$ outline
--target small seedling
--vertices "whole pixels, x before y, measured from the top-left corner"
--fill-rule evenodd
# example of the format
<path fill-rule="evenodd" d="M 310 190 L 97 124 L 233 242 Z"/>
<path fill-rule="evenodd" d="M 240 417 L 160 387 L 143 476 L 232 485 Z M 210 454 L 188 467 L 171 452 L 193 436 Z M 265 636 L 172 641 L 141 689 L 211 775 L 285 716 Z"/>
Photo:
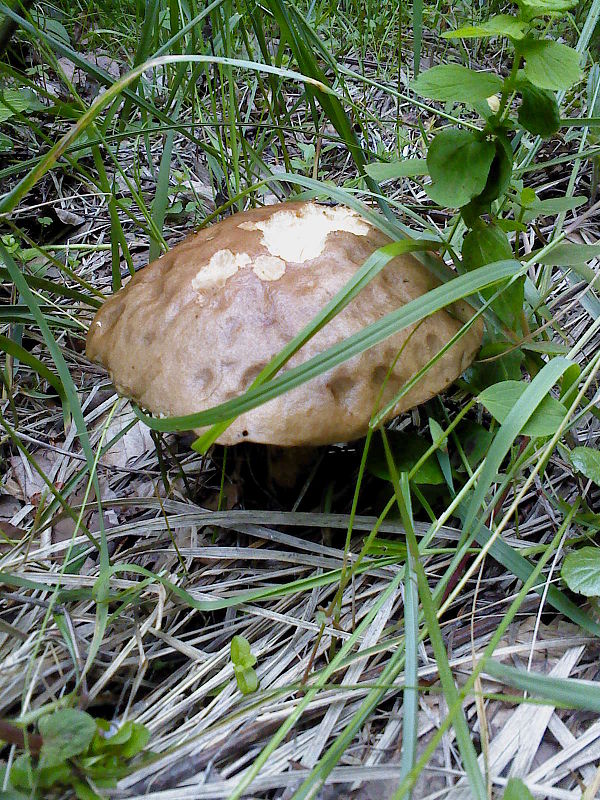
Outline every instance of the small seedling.
<path fill-rule="evenodd" d="M 252 654 L 248 640 L 241 636 L 235 635 L 231 642 L 231 658 L 238 687 L 242 694 L 250 694 L 254 692 L 258 689 L 259 683 L 257 673 L 253 668 L 257 661 L 256 657 Z"/>
<path fill-rule="evenodd" d="M 69 786 L 80 800 L 102 800 L 100 790 L 116 786 L 118 780 L 130 772 L 129 761 L 145 748 L 150 738 L 150 733 L 144 725 L 128 720 L 116 730 L 107 720 L 95 718 L 80 709 L 66 708 L 42 716 L 38 723 L 39 736 L 30 742 L 29 737 L 25 738 L 26 751 L 16 758 L 10 771 L 8 791 L 0 794 L 0 800 L 47 797 L 49 789 L 63 789 Z"/>

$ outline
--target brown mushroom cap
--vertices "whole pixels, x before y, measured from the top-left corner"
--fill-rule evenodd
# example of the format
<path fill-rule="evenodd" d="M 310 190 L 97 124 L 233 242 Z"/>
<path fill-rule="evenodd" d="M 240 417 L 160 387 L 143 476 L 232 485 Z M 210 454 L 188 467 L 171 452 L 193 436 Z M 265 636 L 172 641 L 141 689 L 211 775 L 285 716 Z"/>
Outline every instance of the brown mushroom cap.
<path fill-rule="evenodd" d="M 374 251 L 390 240 L 347 207 L 322 205 L 312 202 L 290 202 L 238 213 L 186 239 L 136 275 L 98 310 L 87 337 L 87 357 L 106 366 L 118 391 L 153 412 L 168 416 L 189 415 L 227 401 L 245 391 L 265 365 L 329 302 Z M 322 444 L 352 440 L 364 436 L 388 369 L 414 326 L 400 332 L 324 374 L 240 416 L 217 441 L 229 445 L 244 441 L 290 446 Z M 291 359 L 288 366 L 301 364 L 439 284 L 411 254 L 394 258 L 362 292 Z M 431 315 L 420 324 L 396 364 L 384 391 L 383 403 L 388 402 L 415 373 L 428 362 L 473 314 L 473 308 L 462 302 Z M 478 321 L 396 405 L 389 418 L 422 403 L 447 387 L 470 365 L 481 343 L 482 325 Z"/>

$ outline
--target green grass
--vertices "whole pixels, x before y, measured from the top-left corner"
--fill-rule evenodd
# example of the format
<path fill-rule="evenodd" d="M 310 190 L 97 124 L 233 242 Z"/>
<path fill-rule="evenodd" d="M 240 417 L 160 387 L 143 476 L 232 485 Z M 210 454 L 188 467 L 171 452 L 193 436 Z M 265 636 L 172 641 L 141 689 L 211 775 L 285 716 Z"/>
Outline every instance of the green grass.
<path fill-rule="evenodd" d="M 460 106 L 416 98 L 406 78 L 447 60 L 492 71 L 509 62 L 496 40 L 448 42 L 437 33 L 477 21 L 475 8 L 434 4 L 357 3 L 217 0 L 209 4 L 152 2 L 55 4 L 36 7 L 34 14 L 0 4 L 17 27 L 0 70 L 6 100 L 0 106 L 2 198 L 0 339 L 2 390 L 1 467 L 4 495 L 18 499 L 17 522 L 0 529 L 0 658 L 7 664 L 0 718 L 30 724 L 42 710 L 79 703 L 96 716 L 139 719 L 152 730 L 149 759 L 134 762 L 123 786 L 138 797 L 162 780 L 166 789 L 199 776 L 211 757 L 228 774 L 227 797 L 289 785 L 291 798 L 312 797 L 328 778 L 358 768 L 344 783 L 369 780 L 369 770 L 386 763 L 376 741 L 403 742 L 390 796 L 411 797 L 441 751 L 472 797 L 488 797 L 488 777 L 496 791 L 503 778 L 486 772 L 484 736 L 475 735 L 475 697 L 484 714 L 527 702 L 597 713 L 599 688 L 569 677 L 549 678 L 539 660 L 528 673 L 506 660 L 501 650 L 525 614 L 557 626 L 569 620 L 582 639 L 598 636 L 600 625 L 583 598 L 567 593 L 557 570 L 563 553 L 598 534 L 598 487 L 576 474 L 567 456 L 576 443 L 596 446 L 599 320 L 597 266 L 552 259 L 564 236 L 595 242 L 599 233 L 591 207 L 592 170 L 600 152 L 596 132 L 598 79 L 589 46 L 600 14 L 599 1 L 551 29 L 579 50 L 590 78 L 561 96 L 563 127 L 549 142 L 518 132 L 511 186 L 494 211 L 507 228 L 517 219 L 525 226 L 512 240 L 515 259 L 495 259 L 468 273 L 459 256 L 466 225 L 451 209 L 439 209 L 423 192 L 425 150 L 435 131 L 457 124 L 477 132 L 483 121 Z M 343 201 L 361 212 L 394 241 L 371 257 L 330 304 L 275 357 L 243 396 L 188 418 L 159 419 L 134 411 L 153 432 L 154 449 L 135 450 L 138 460 L 105 466 L 137 429 L 131 415 L 115 429 L 120 412 L 103 377 L 83 357 L 83 338 L 94 309 L 139 265 L 158 256 L 187 231 L 253 204 L 294 195 Z M 169 433 L 214 424 L 196 448 L 204 453 L 231 418 L 301 384 L 464 296 L 486 322 L 485 361 L 466 373 L 447 396 L 428 403 L 405 424 L 424 445 L 405 472 L 375 413 L 366 442 L 326 455 L 296 503 L 268 494 L 256 460 L 246 469 L 230 451 L 223 470 Z M 288 370 L 285 363 L 396 255 L 410 250 L 445 283 L 312 360 Z M 245 635 L 258 659 L 259 691 L 245 698 L 237 692 L 227 648 L 234 634 Z M 524 379 L 528 386 L 504 420 L 494 420 L 476 399 L 482 388 L 509 379 Z M 554 435 L 528 439 L 521 430 L 547 395 L 562 398 L 566 415 Z M 520 275 L 527 277 L 516 330 L 506 330 L 495 302 Z M 567 197 L 567 205 L 535 214 L 518 205 L 524 185 L 544 200 Z M 382 435 L 390 481 L 374 477 L 372 448 Z M 439 720 L 427 743 L 419 740 L 426 702 Z M 431 458 L 439 468 L 441 484 L 419 483 L 420 468 Z M 475 633 L 496 603 L 503 617 L 495 628 Z M 450 632 L 468 636 L 458 658 L 449 646 Z M 223 508 L 228 490 L 241 492 L 242 509 Z M 118 80 L 97 57 L 114 57 L 121 70 Z M 43 487 L 37 499 L 23 482 L 27 473 Z M 574 736 L 585 731 L 585 718 L 572 717 Z M 6 746 L 0 760 L 10 764 L 18 751 Z M 485 674 L 499 682 L 479 696 Z M 581 674 L 593 659 L 591 647 L 582 656 Z M 505 8 L 481 8 L 482 19 Z M 191 742 L 200 761 L 188 764 Z M 529 656 L 544 644 L 531 638 Z M 327 706 L 340 710 L 327 724 Z M 71 78 L 67 58 L 81 72 Z"/>

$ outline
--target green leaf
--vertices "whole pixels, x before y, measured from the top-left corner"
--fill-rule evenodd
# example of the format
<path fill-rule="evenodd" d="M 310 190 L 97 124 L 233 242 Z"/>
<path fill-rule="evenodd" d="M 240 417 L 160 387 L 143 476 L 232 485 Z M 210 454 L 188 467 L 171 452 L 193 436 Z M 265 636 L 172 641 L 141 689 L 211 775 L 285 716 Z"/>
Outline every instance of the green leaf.
<path fill-rule="evenodd" d="M 499 423 L 503 423 L 513 407 L 527 388 L 528 384 L 523 381 L 515 381 L 511 380 L 495 384 L 484 390 L 477 399 Z M 521 435 L 533 437 L 543 437 L 553 435 L 559 425 L 563 422 L 566 412 L 565 407 L 557 400 L 547 394 L 521 429 Z"/>
<path fill-rule="evenodd" d="M 78 779 L 74 779 L 72 785 L 78 800 L 103 800 L 102 796 L 92 790 L 89 785 Z"/>
<path fill-rule="evenodd" d="M 488 205 L 504 193 L 508 187 L 512 176 L 513 156 L 512 148 L 509 139 L 503 134 L 498 134 L 494 143 L 495 153 L 484 188 L 480 195 L 474 198 L 474 202 Z"/>
<path fill-rule="evenodd" d="M 525 18 L 529 19 L 540 16 L 563 14 L 578 4 L 579 0 L 516 0 L 521 9 Z"/>
<path fill-rule="evenodd" d="M 534 800 L 533 796 L 524 782 L 519 778 L 511 777 L 507 783 L 503 796 L 503 800 Z"/>
<path fill-rule="evenodd" d="M 512 250 L 507 238 L 503 231 L 493 224 L 485 224 L 473 229 L 465 236 L 462 248 L 463 263 L 467 270 L 473 270 L 486 264 L 510 258 L 512 254 Z M 523 308 L 524 292 L 524 277 L 508 287 L 492 304 L 493 309 L 504 323 L 511 329 L 516 329 Z M 495 293 L 497 288 L 492 290 L 483 290 L 482 295 L 487 299 Z"/>
<path fill-rule="evenodd" d="M 409 472 L 429 448 L 429 443 L 418 434 L 394 431 L 387 431 L 386 434 L 395 464 L 398 473 Z M 391 481 L 384 446 L 381 438 L 377 437 L 371 444 L 367 461 L 367 469 L 373 475 L 383 480 Z M 414 476 L 413 480 L 416 484 L 425 485 L 439 485 L 444 483 L 444 478 L 439 463 L 433 454 L 427 459 Z"/>
<path fill-rule="evenodd" d="M 257 660 L 255 656 L 252 654 L 249 642 L 245 637 L 237 635 L 232 638 L 230 649 L 231 651 L 231 658 L 232 662 L 236 668 L 239 667 L 243 669 L 251 668 L 255 665 Z"/>
<path fill-rule="evenodd" d="M 38 781 L 39 785 L 48 788 L 61 783 L 69 783 L 71 776 L 71 769 L 68 764 L 63 762 L 64 763 L 58 763 L 51 766 L 42 766 L 38 768 Z"/>
<path fill-rule="evenodd" d="M 529 187 L 525 187 L 521 190 L 520 201 L 522 206 L 528 208 L 532 206 L 537 200 L 537 196 L 534 190 Z"/>
<path fill-rule="evenodd" d="M 101 749 L 119 747 L 128 741 L 132 734 L 132 727 L 134 723 L 131 721 L 127 721 L 118 728 L 114 734 L 110 735 L 102 735 L 99 731 L 94 741 L 94 746 L 97 740 L 102 745 Z M 106 733 L 110 733 L 110 722 L 107 729 L 103 723 L 102 728 Z"/>
<path fill-rule="evenodd" d="M 19 89 L 5 89 L 0 95 L 0 122 L 4 122 L 16 114 L 29 111 L 45 109 L 45 105 L 39 101 L 37 97 L 32 90 L 23 88 Z"/>
<path fill-rule="evenodd" d="M 475 362 L 465 371 L 464 376 L 472 393 L 476 394 L 491 386 L 506 380 L 520 381 L 521 377 L 521 365 L 524 358 L 524 353 L 520 348 L 512 349 L 512 343 L 499 341 L 492 345 L 484 346 L 479 355 L 480 360 Z M 494 358 L 490 361 L 481 361 L 487 358 Z"/>
<path fill-rule="evenodd" d="M 366 165 L 365 170 L 370 177 L 379 182 L 402 177 L 414 177 L 428 174 L 427 163 L 425 159 L 405 159 L 391 162 L 377 162 Z"/>
<path fill-rule="evenodd" d="M 434 67 L 420 74 L 411 84 L 411 88 L 419 95 L 433 100 L 469 103 L 484 99 L 502 90 L 502 81 L 496 74 L 485 72 L 478 72 L 457 64 L 446 64 Z"/>
<path fill-rule="evenodd" d="M 45 767 L 49 767 L 63 763 L 68 759 L 83 752 L 90 744 L 96 732 L 96 724 L 93 718 L 87 713 L 77 709 L 66 708 L 54 712 L 41 718 L 38 725 L 43 741 L 40 757 Z"/>
<path fill-rule="evenodd" d="M 68 783 L 71 776 L 71 769 L 66 763 L 62 763 L 51 766 L 35 766 L 32 761 L 30 754 L 24 753 L 15 760 L 11 769 L 10 778 L 12 784 L 19 788 L 31 790 L 32 789 L 49 788 L 57 784 Z"/>
<path fill-rule="evenodd" d="M 560 399 L 562 400 L 573 386 L 577 384 L 581 375 L 581 367 L 577 364 L 573 364 L 564 374 L 561 381 L 560 390 Z"/>
<path fill-rule="evenodd" d="M 62 23 L 46 14 L 35 11 L 31 13 L 31 18 L 34 24 L 38 27 L 45 33 L 49 33 L 66 45 L 70 45 L 70 40 L 68 32 Z"/>
<path fill-rule="evenodd" d="M 120 747 L 119 755 L 124 759 L 130 759 L 145 749 L 149 742 L 151 737 L 151 732 L 146 726 L 141 723 L 131 721 L 131 734 L 127 742 Z"/>
<path fill-rule="evenodd" d="M 443 206 L 456 207 L 464 206 L 474 197 L 482 192 L 486 184 L 495 152 L 494 143 L 478 140 L 472 132 L 458 129 L 449 129 L 438 133 L 428 149 L 427 163 L 433 183 L 425 188 L 433 200 Z"/>
<path fill-rule="evenodd" d="M 580 56 L 576 50 L 558 42 L 546 39 L 538 40 L 530 39 L 522 43 L 522 53 L 526 60 L 524 71 L 525 77 L 538 88 L 551 90 L 568 89 L 579 81 L 583 75 L 579 66 Z"/>
<path fill-rule="evenodd" d="M 512 257 L 512 249 L 506 235 L 496 226 L 492 224 L 484 224 L 472 230 L 465 236 L 462 248 L 463 265 L 470 270 L 475 269 L 486 264 Z"/>
<path fill-rule="evenodd" d="M 522 39 L 525 31 L 528 27 L 526 22 L 515 17 L 508 15 L 501 14 L 493 17 L 484 22 L 475 25 L 462 27 L 454 31 L 446 32 L 442 33 L 442 38 L 448 39 L 463 38 L 480 38 L 494 36 L 507 36 L 513 39 Z"/>
<path fill-rule="evenodd" d="M 600 597 L 600 549 L 592 546 L 585 546 L 567 555 L 562 566 L 561 575 L 570 590 L 589 597 Z"/>
<path fill-rule="evenodd" d="M 257 673 L 253 668 L 247 668 L 243 669 L 239 668 L 235 668 L 235 674 L 238 687 L 241 693 L 245 695 L 253 693 L 257 690 L 259 685 Z"/>
<path fill-rule="evenodd" d="M 528 83 L 519 86 L 522 97 L 522 101 L 518 111 L 518 123 L 526 130 L 534 135 L 538 135 L 543 138 L 549 138 L 560 128 L 560 117 L 559 108 L 554 93 Z"/>
<path fill-rule="evenodd" d="M 116 756 L 123 760 L 131 758 L 145 748 L 150 738 L 150 731 L 143 724 L 130 720 L 122 725 L 112 736 L 105 736 L 99 730 L 96 734 L 92 743 L 91 752 L 95 754 L 101 754 L 100 757 L 111 756 Z M 110 729 L 110 724 L 103 720 L 96 719 L 97 726 L 107 733 Z"/>
<path fill-rule="evenodd" d="M 0 790 L 0 800 L 29 800 L 30 795 L 25 795 L 18 791 L 14 789 L 10 789 L 4 790 Z"/>
<path fill-rule="evenodd" d="M 588 203 L 588 198 L 581 196 L 563 197 L 549 198 L 534 202 L 528 209 L 537 216 L 546 215 L 552 215 L 574 210 L 580 206 Z"/>
<path fill-rule="evenodd" d="M 600 486 L 600 452 L 596 449 L 588 447 L 575 447 L 570 454 L 570 459 L 574 467 L 587 478 Z"/>
<path fill-rule="evenodd" d="M 29 753 L 23 753 L 14 760 L 10 772 L 10 780 L 12 784 L 18 788 L 27 789 L 31 789 L 32 787 L 30 779 L 34 770 L 33 764 Z"/>
<path fill-rule="evenodd" d="M 593 244 L 591 245 L 566 242 L 561 242 L 547 254 L 537 259 L 538 263 L 551 266 L 562 266 L 567 267 L 572 265 L 585 263 L 592 259 L 600 257 L 600 244 Z"/>

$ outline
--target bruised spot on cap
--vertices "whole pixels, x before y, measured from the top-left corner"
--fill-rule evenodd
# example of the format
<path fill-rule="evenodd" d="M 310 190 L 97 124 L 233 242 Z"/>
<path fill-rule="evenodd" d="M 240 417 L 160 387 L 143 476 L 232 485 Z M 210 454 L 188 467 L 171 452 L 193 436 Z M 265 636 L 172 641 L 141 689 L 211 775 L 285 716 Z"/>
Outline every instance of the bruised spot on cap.
<path fill-rule="evenodd" d="M 207 265 L 203 266 L 192 280 L 192 288 L 196 291 L 204 291 L 210 289 L 223 287 L 229 278 L 236 274 L 239 269 L 248 266 L 250 262 L 250 258 L 247 253 L 232 253 L 228 248 L 217 252 L 213 255 Z"/>
<path fill-rule="evenodd" d="M 370 226 L 356 212 L 344 206 L 331 207 L 308 203 L 298 210 L 282 210 L 276 212 L 266 219 L 256 222 L 243 222 L 237 226 L 248 231 L 258 230 L 262 232 L 261 244 L 274 256 L 280 257 L 286 262 L 301 263 L 317 258 L 324 250 L 327 238 L 330 233 L 342 231 L 361 236 L 369 234 Z"/>
<path fill-rule="evenodd" d="M 253 271 L 262 281 L 273 281 L 277 280 L 283 276 L 286 269 L 286 265 L 284 261 L 276 256 L 263 255 L 256 258 L 253 264 Z"/>

